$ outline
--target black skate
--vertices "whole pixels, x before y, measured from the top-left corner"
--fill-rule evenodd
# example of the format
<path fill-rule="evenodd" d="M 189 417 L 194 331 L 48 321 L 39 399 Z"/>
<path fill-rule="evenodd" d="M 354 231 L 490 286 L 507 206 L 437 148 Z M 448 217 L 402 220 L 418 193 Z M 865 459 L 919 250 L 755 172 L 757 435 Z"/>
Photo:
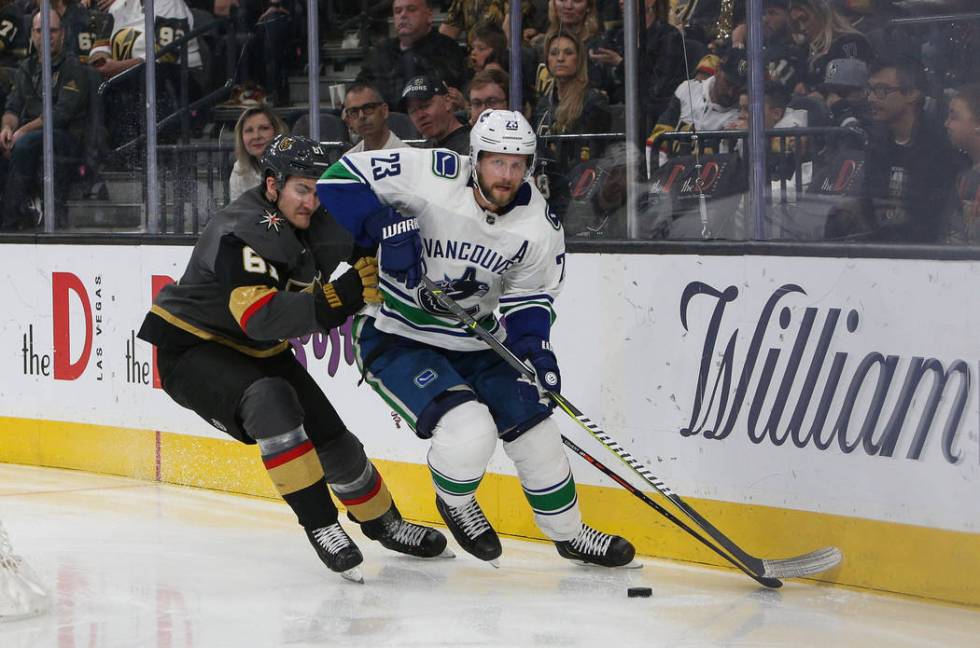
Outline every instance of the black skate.
<path fill-rule="evenodd" d="M 607 567 L 640 567 L 640 563 L 634 563 L 635 550 L 632 544 L 622 537 L 603 533 L 583 524 L 577 536 L 570 541 L 555 541 L 556 548 L 562 557 L 585 564 L 592 564 Z"/>
<path fill-rule="evenodd" d="M 312 529 L 305 529 L 309 539 L 321 560 L 333 571 L 339 573 L 343 578 L 355 582 L 364 583 L 363 578 L 357 566 L 363 561 L 363 556 L 358 548 L 342 528 L 338 522 L 328 526 Z"/>
<path fill-rule="evenodd" d="M 498 567 L 497 560 L 502 552 L 501 544 L 496 533 L 484 515 L 477 501 L 473 498 L 465 505 L 457 507 L 449 507 L 438 495 L 436 501 L 437 509 L 457 542 L 464 550 L 480 559 L 491 563 L 494 567 Z"/>
<path fill-rule="evenodd" d="M 386 548 L 400 553 L 423 558 L 443 557 L 450 558 L 456 557 L 447 547 L 447 541 L 444 535 L 436 529 L 404 521 L 396 507 L 392 505 L 386 513 L 376 519 L 361 523 L 362 532 L 370 539 L 380 542 Z"/>

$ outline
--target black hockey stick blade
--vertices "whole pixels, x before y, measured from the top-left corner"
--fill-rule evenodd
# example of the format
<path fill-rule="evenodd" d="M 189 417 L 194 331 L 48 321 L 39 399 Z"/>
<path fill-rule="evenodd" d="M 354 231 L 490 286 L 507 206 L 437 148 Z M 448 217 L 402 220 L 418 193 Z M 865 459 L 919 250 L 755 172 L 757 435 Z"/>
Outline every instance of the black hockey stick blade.
<path fill-rule="evenodd" d="M 842 553 L 836 547 L 829 547 L 798 556 L 782 559 L 763 559 L 748 554 L 709 522 L 641 464 L 628 452 L 559 393 L 548 392 L 550 399 L 593 437 L 614 454 L 627 466 L 676 506 L 741 563 L 757 576 L 769 578 L 797 577 L 810 575 L 835 567 L 842 559 Z M 423 275 L 422 282 L 437 301 L 455 315 L 468 330 L 482 340 L 513 368 L 522 375 L 534 379 L 533 371 L 491 334 L 480 326 L 476 320 L 430 279 Z"/>

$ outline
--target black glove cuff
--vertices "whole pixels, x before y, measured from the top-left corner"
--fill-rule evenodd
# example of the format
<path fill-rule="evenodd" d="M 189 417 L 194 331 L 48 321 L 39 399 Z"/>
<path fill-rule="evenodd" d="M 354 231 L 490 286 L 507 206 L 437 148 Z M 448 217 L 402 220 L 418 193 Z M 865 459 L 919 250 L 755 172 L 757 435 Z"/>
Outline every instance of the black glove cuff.
<path fill-rule="evenodd" d="M 357 260 L 364 257 L 377 257 L 378 245 L 368 246 L 363 246 L 355 244 L 353 248 L 350 256 L 347 261 L 349 265 L 354 266 Z"/>
<path fill-rule="evenodd" d="M 345 312 L 349 315 L 358 312 L 365 304 L 363 297 L 363 285 L 358 271 L 353 266 L 332 283 L 335 291 L 340 298 L 342 303 L 341 310 Z"/>

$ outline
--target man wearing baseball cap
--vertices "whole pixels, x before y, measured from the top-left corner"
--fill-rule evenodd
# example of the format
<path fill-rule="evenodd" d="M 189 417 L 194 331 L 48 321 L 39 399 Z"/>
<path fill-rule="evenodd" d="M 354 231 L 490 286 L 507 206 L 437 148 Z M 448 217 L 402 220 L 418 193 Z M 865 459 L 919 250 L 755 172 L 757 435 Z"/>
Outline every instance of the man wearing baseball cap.
<path fill-rule="evenodd" d="M 716 69 L 713 76 L 703 81 L 694 79 L 683 82 L 678 86 L 668 107 L 660 116 L 648 141 L 651 145 L 658 135 L 665 132 L 692 130 L 702 131 L 709 130 L 720 130 L 727 124 L 738 117 L 739 111 L 738 101 L 740 93 L 747 84 L 748 67 L 745 50 L 739 49 L 731 49 Z"/>
<path fill-rule="evenodd" d="M 867 88 L 869 73 L 867 63 L 858 59 L 849 58 L 832 60 L 828 63 L 825 73 L 824 81 L 819 88 L 825 99 L 830 112 L 831 125 L 868 128 L 871 120 L 870 108 L 867 98 Z"/>
<path fill-rule="evenodd" d="M 461 123 L 456 117 L 453 111 L 453 103 L 449 96 L 446 84 L 440 79 L 429 76 L 418 76 L 409 80 L 402 91 L 399 105 L 401 110 L 406 111 L 417 130 L 428 139 L 420 148 L 444 148 L 452 150 L 461 155 L 469 155 L 469 128 Z"/>

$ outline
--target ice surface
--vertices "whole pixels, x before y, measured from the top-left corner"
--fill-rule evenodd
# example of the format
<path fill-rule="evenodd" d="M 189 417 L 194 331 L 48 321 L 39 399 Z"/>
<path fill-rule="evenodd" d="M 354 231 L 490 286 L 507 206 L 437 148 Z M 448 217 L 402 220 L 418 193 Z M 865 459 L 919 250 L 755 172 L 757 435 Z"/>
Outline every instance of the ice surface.
<path fill-rule="evenodd" d="M 289 510 L 281 503 L 86 473 L 0 464 L 0 513 L 17 552 L 24 555 L 52 591 L 54 606 L 46 616 L 0 625 L 0 647 L 169 648 L 351 646 L 598 646 L 604 648 L 674 646 L 976 646 L 980 630 L 980 611 L 791 580 L 779 591 L 762 590 L 740 573 L 648 559 L 643 570 L 608 570 L 575 566 L 559 558 L 551 545 L 506 538 L 499 571 L 457 550 L 456 559 L 427 561 L 395 555 L 363 537 L 353 524 L 345 524 L 364 552 L 364 586 L 347 582 L 321 565 Z M 629 586 L 652 586 L 651 598 L 626 598 Z"/>

